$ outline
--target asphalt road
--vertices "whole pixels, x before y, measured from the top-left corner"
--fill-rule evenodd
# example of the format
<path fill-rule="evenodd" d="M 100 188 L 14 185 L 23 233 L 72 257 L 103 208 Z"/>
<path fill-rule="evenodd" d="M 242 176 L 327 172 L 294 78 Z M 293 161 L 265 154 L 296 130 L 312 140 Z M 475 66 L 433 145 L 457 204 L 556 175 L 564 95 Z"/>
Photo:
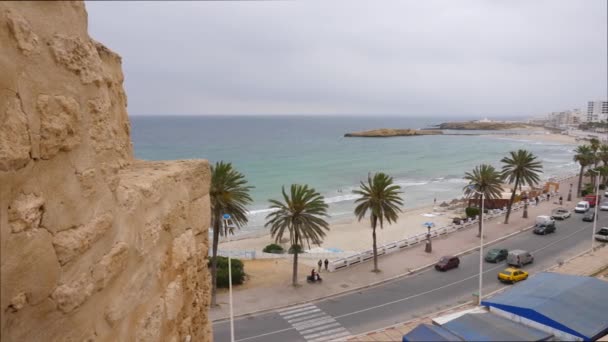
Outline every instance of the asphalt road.
<path fill-rule="evenodd" d="M 274 341 L 323 341 L 357 334 L 405 321 L 471 300 L 478 288 L 479 254 L 477 250 L 461 257 L 460 267 L 446 272 L 438 272 L 431 268 L 409 276 L 374 287 L 307 304 L 258 315 L 246 316 L 235 320 L 235 341 L 263 342 Z M 526 250 L 534 254 L 535 262 L 522 268 L 533 274 L 578 254 L 590 248 L 593 224 L 582 221 L 582 214 L 573 214 L 571 218 L 556 223 L 558 232 L 544 236 L 534 235 L 531 230 L 513 236 L 496 244 L 484 247 L 485 251 L 495 247 Z M 506 267 L 505 262 L 495 264 L 484 262 L 483 293 L 487 294 L 505 286 L 497 280 L 497 273 Z M 214 341 L 230 341 L 229 320 L 213 323 Z M 600 212 L 597 228 L 608 226 L 608 212 Z"/>

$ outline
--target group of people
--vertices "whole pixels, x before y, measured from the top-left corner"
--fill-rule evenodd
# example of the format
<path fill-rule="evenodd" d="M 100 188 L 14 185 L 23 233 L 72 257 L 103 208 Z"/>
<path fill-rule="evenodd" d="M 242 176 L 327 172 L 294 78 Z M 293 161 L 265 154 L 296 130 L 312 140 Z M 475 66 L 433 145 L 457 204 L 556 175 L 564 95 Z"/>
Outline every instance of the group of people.
<path fill-rule="evenodd" d="M 322 271 L 321 270 L 324 263 L 325 269 L 327 272 L 328 270 L 329 260 L 327 259 L 324 261 L 320 259 L 319 260 L 317 264 L 318 264 L 318 272 L 313 268 L 311 271 L 310 279 L 314 281 L 318 281 L 322 279 L 321 278 L 318 274 Z"/>

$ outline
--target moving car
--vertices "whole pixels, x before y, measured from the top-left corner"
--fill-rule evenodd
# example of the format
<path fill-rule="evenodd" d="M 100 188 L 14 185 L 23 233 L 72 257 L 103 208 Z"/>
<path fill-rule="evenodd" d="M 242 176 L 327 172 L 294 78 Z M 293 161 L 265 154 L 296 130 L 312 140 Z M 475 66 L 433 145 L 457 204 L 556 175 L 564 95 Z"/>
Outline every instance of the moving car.
<path fill-rule="evenodd" d="M 536 218 L 536 222 L 535 227 L 533 231 L 536 234 L 545 235 L 556 231 L 555 221 L 550 217 L 548 216 L 539 216 Z"/>
<path fill-rule="evenodd" d="M 551 218 L 556 219 L 563 220 L 570 217 L 571 215 L 570 211 L 568 209 L 559 207 L 561 208 L 556 208 L 552 213 Z"/>
<path fill-rule="evenodd" d="M 603 211 L 608 210 L 608 200 L 604 200 L 604 202 L 602 202 L 600 206 L 600 210 Z"/>
<path fill-rule="evenodd" d="M 511 266 L 515 266 L 520 267 L 527 264 L 533 263 L 534 259 L 534 257 L 529 252 L 522 250 L 512 250 L 514 251 L 510 251 L 507 257 L 507 264 Z"/>
<path fill-rule="evenodd" d="M 489 262 L 496 263 L 500 262 L 501 261 L 506 260 L 508 254 L 508 250 L 506 249 L 500 249 L 497 248 L 489 250 L 485 257 L 485 260 Z"/>
<path fill-rule="evenodd" d="M 439 271 L 446 271 L 452 268 L 456 268 L 458 267 L 460 262 L 458 257 L 454 256 L 443 256 L 435 266 L 435 269 Z"/>
<path fill-rule="evenodd" d="M 506 268 L 506 269 L 498 273 L 498 279 L 502 282 L 514 283 L 520 281 L 524 280 L 528 278 L 528 273 L 522 270 L 521 270 L 514 268 Z"/>
<path fill-rule="evenodd" d="M 584 213 L 588 211 L 590 207 L 589 202 L 585 201 L 580 201 L 582 202 L 578 202 L 574 210 L 577 213 Z"/>
<path fill-rule="evenodd" d="M 592 222 L 594 221 L 595 213 L 595 209 L 593 210 L 591 210 L 584 214 L 582 220 L 588 222 Z"/>
<path fill-rule="evenodd" d="M 587 195 L 584 197 L 584 201 L 587 201 L 592 209 L 593 208 L 594 208 L 598 202 L 598 196 L 594 195 Z"/>
<path fill-rule="evenodd" d="M 598 230 L 594 236 L 594 238 L 598 241 L 608 242 L 608 227 L 603 227 L 599 230 Z"/>

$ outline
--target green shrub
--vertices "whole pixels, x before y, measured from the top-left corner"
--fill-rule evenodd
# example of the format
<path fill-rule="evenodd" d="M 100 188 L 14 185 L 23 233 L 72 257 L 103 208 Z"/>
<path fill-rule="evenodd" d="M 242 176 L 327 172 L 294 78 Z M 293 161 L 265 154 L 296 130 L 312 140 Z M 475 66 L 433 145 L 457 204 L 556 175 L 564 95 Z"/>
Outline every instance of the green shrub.
<path fill-rule="evenodd" d="M 480 209 L 475 207 L 467 207 L 465 210 L 466 216 L 469 217 L 474 217 L 480 214 Z"/>
<path fill-rule="evenodd" d="M 263 250 L 263 252 L 267 253 L 271 253 L 280 254 L 284 253 L 284 250 L 282 246 L 273 243 L 266 246 Z"/>
<path fill-rule="evenodd" d="M 606 185 L 604 184 L 600 184 L 599 187 L 600 190 L 605 190 L 606 189 Z"/>
<path fill-rule="evenodd" d="M 298 254 L 303 253 L 303 251 L 302 246 L 296 244 L 291 246 L 288 251 L 289 254 L 294 254 L 296 251 Z"/>
<path fill-rule="evenodd" d="M 581 194 L 583 197 L 593 192 L 588 189 L 582 189 L 581 192 Z"/>
<path fill-rule="evenodd" d="M 220 256 L 218 256 L 217 271 L 217 288 L 228 288 L 229 281 L 228 268 L 228 258 Z M 239 285 L 243 283 L 245 279 L 244 265 L 242 261 L 238 259 L 231 258 L 232 281 L 232 285 Z M 211 267 L 211 259 L 208 260 L 208 266 Z"/>

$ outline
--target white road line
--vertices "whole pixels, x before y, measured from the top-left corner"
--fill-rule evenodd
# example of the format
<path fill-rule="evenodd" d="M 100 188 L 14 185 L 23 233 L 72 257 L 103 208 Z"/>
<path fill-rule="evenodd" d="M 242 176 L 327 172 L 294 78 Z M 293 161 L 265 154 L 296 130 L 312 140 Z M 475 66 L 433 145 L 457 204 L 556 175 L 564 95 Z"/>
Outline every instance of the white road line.
<path fill-rule="evenodd" d="M 335 328 L 330 330 L 322 331 L 317 333 L 304 335 L 303 336 L 306 340 L 313 339 L 326 335 L 331 335 L 335 334 L 339 332 L 346 332 L 346 329 L 342 327 L 338 327 L 340 328 Z"/>
<path fill-rule="evenodd" d="M 297 309 L 280 312 L 278 313 L 281 315 L 287 315 L 311 309 L 316 308 L 316 306 L 312 305 L 307 305 L 307 306 L 300 308 Z"/>
<path fill-rule="evenodd" d="M 299 305 L 283 308 L 278 310 L 274 310 L 279 313 L 283 312 L 287 312 L 293 310 L 306 307 L 314 307 L 314 305 L 310 303 L 307 303 Z"/>
<path fill-rule="evenodd" d="M 319 325 L 336 322 L 333 318 L 329 317 L 325 318 L 324 316 L 323 318 L 316 320 L 312 320 L 305 322 L 298 323 L 293 325 L 294 328 L 299 331 L 314 327 Z"/>
<path fill-rule="evenodd" d="M 314 308 L 316 309 L 313 309 L 297 313 L 290 315 L 284 316 L 282 317 L 286 320 L 293 318 L 310 314 L 315 312 L 319 312 L 322 311 L 318 308 Z"/>
<path fill-rule="evenodd" d="M 318 312 L 308 316 L 299 317 L 294 319 L 293 319 L 286 321 L 291 324 L 295 324 L 295 323 L 304 321 L 309 320 L 315 318 L 319 318 L 323 316 L 330 317 L 326 313 L 322 312 Z"/>
<path fill-rule="evenodd" d="M 344 332 L 333 334 L 335 335 L 325 336 L 315 339 L 307 341 L 310 342 L 318 342 L 329 341 L 333 341 L 339 338 L 343 338 L 340 340 L 345 340 L 345 337 L 350 335 L 350 333 L 348 331 L 344 331 Z"/>
<path fill-rule="evenodd" d="M 300 331 L 298 332 L 303 335 L 311 333 L 325 329 L 332 328 L 340 326 L 340 323 L 336 322 L 332 323 L 330 323 L 326 325 L 320 326 L 313 328 Z"/>

